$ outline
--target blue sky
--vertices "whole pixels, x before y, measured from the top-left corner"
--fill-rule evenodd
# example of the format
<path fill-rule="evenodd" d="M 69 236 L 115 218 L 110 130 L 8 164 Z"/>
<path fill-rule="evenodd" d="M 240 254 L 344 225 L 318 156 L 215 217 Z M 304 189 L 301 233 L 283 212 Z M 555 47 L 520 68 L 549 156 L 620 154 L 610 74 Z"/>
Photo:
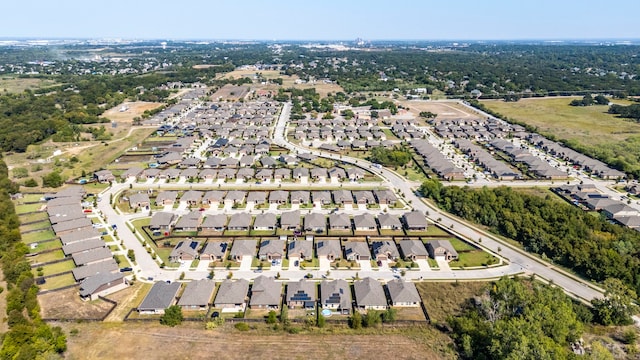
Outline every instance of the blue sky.
<path fill-rule="evenodd" d="M 378 0 L 277 0 L 273 1 L 243 0 L 193 0 L 189 1 L 143 0 L 113 0 L 103 1 L 81 0 L 49 0 L 15 1 L 11 0 L 2 5 L 2 19 L 0 23 L 0 37 L 167 39 L 189 39 L 350 40 L 359 37 L 369 40 L 396 39 L 441 40 L 575 39 L 640 39 L 640 31 L 637 19 L 640 9 L 640 0 L 622 0 L 613 2 L 586 0 L 477 0 L 439 1 L 423 0 L 386 1 Z"/>

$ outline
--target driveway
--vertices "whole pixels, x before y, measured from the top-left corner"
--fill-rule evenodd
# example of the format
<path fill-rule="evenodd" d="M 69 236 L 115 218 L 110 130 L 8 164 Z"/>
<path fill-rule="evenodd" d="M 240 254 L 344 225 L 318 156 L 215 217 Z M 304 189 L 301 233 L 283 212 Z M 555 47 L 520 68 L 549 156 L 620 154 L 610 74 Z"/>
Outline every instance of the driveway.
<path fill-rule="evenodd" d="M 327 271 L 331 269 L 331 261 L 326 258 L 322 257 L 324 258 L 319 258 L 319 270 L 322 271 Z"/>
<path fill-rule="evenodd" d="M 451 270 L 449 264 L 446 260 L 442 259 L 436 259 L 436 260 L 441 271 L 449 271 Z"/>
<path fill-rule="evenodd" d="M 372 268 L 370 260 L 358 260 L 358 264 L 360 265 L 360 270 L 364 272 L 365 271 L 372 271 Z"/>
<path fill-rule="evenodd" d="M 431 271 L 431 268 L 428 263 L 428 260 L 424 259 L 419 259 L 414 261 L 416 262 L 414 263 L 418 264 L 420 271 Z"/>
<path fill-rule="evenodd" d="M 243 256 L 239 269 L 241 271 L 250 271 L 253 259 L 253 257 L 251 256 Z"/>

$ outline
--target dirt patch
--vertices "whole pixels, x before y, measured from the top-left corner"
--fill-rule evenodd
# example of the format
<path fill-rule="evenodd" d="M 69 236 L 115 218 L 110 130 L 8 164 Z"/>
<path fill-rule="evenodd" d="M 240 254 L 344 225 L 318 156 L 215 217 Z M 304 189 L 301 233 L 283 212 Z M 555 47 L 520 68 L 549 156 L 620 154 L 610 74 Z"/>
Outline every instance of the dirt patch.
<path fill-rule="evenodd" d="M 89 301 L 82 301 L 79 296 L 77 287 L 73 287 L 68 289 L 46 293 L 37 297 L 41 308 L 41 314 L 44 319 L 94 319 L 101 318 L 112 308 L 112 304 L 101 300 Z"/>
<path fill-rule="evenodd" d="M 478 114 L 456 103 L 431 102 L 421 101 L 410 101 L 404 100 L 399 102 L 403 107 L 408 107 L 413 115 L 418 117 L 420 112 L 429 112 L 437 114 L 436 121 L 441 120 L 466 118 L 470 119 L 479 118 Z"/>
<path fill-rule="evenodd" d="M 413 359 L 438 359 L 447 358 L 445 354 L 433 350 L 433 336 L 441 336 L 428 329 L 423 332 L 412 331 L 411 336 L 400 333 L 355 335 L 347 334 L 300 334 L 294 335 L 278 332 L 264 334 L 251 331 L 244 333 L 238 332 L 229 324 L 212 331 L 203 330 L 201 323 L 190 323 L 174 328 L 164 327 L 154 323 L 98 324 L 100 323 L 74 324 L 62 323 L 64 330 L 78 329 L 78 335 L 68 337 L 68 359 L 136 359 L 141 357 L 157 359 L 242 359 L 253 358 L 286 359 L 357 359 L 376 358 Z"/>
<path fill-rule="evenodd" d="M 134 285 L 110 295 L 106 298 L 117 302 L 118 304 L 105 320 L 107 322 L 116 322 L 123 321 L 128 312 L 133 308 L 137 307 L 141 302 L 145 295 L 146 296 L 152 285 L 147 283 L 135 282 Z"/>
<path fill-rule="evenodd" d="M 477 295 L 480 295 L 487 286 L 487 282 L 457 282 L 453 283 L 447 282 L 421 282 L 416 285 L 426 308 L 432 323 L 445 322 L 449 315 L 459 315 L 467 300 Z"/>
<path fill-rule="evenodd" d="M 238 86 L 230 84 L 226 84 L 212 95 L 211 97 L 214 101 L 223 100 L 230 100 L 237 101 L 245 98 L 248 94 L 251 89 L 247 86 Z"/>
<path fill-rule="evenodd" d="M 125 102 L 115 107 L 108 110 L 106 110 L 102 116 L 114 122 L 123 123 L 131 123 L 133 120 L 133 118 L 141 116 L 145 111 L 154 109 L 162 105 L 162 103 L 148 102 Z"/>

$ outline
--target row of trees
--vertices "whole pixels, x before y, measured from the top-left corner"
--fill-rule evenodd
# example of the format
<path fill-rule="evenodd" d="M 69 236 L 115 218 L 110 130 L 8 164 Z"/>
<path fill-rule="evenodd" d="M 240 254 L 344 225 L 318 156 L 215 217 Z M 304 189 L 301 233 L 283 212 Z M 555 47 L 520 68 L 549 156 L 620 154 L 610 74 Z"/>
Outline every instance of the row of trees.
<path fill-rule="evenodd" d="M 27 247 L 21 240 L 19 228 L 20 223 L 9 195 L 18 191 L 18 187 L 9 180 L 6 164 L 0 158 L 0 255 L 4 276 L 7 283 L 7 322 L 10 330 L 4 334 L 0 355 L 1 359 L 19 359 L 56 358 L 66 350 L 66 337 L 60 327 L 50 327 L 40 318 L 40 310 L 37 299 L 38 288 L 35 284 L 30 265 L 25 256 L 29 251 Z"/>
<path fill-rule="evenodd" d="M 403 147 L 395 147 L 390 149 L 388 148 L 380 147 L 372 148 L 370 154 L 368 158 L 369 161 L 387 166 L 403 166 L 407 164 L 411 159 L 411 153 Z"/>
<path fill-rule="evenodd" d="M 608 113 L 613 114 L 619 115 L 620 117 L 633 119 L 640 122 L 640 104 L 633 104 L 626 106 L 614 104 L 609 107 Z"/>
<path fill-rule="evenodd" d="M 541 255 L 586 277 L 600 282 L 612 277 L 619 279 L 625 284 L 636 291 L 640 290 L 640 232 L 608 222 L 605 218 L 593 216 L 550 195 L 543 197 L 522 193 L 506 187 L 474 189 L 453 186 L 445 187 L 436 180 L 426 180 L 420 188 L 421 193 L 434 200 L 440 208 L 470 221 L 487 226 L 494 232 L 517 241 L 527 250 Z"/>
<path fill-rule="evenodd" d="M 575 99 L 570 102 L 571 107 L 572 106 L 581 106 L 604 105 L 608 105 L 609 101 L 604 95 L 600 94 L 596 95 L 595 99 L 591 94 L 585 94 L 581 100 Z"/>

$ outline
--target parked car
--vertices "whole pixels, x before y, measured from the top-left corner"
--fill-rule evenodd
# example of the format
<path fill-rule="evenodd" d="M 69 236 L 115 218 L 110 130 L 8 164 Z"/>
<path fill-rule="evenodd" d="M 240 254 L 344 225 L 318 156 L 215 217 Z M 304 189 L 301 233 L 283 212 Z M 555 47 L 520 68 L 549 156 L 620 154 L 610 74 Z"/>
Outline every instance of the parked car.
<path fill-rule="evenodd" d="M 120 268 L 120 272 L 128 272 L 134 270 L 130 267 L 122 267 L 124 268 Z"/>

